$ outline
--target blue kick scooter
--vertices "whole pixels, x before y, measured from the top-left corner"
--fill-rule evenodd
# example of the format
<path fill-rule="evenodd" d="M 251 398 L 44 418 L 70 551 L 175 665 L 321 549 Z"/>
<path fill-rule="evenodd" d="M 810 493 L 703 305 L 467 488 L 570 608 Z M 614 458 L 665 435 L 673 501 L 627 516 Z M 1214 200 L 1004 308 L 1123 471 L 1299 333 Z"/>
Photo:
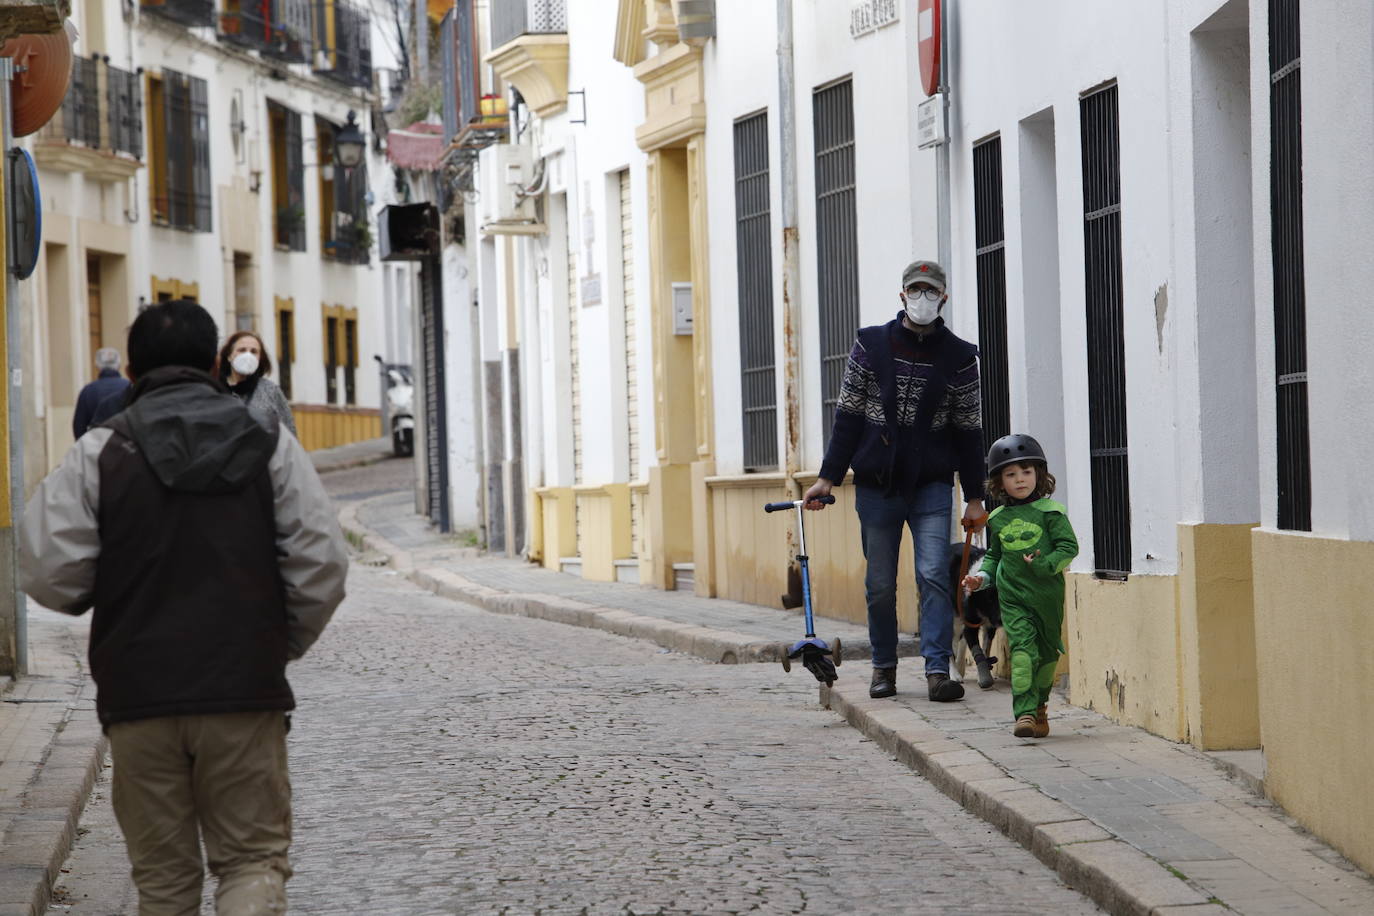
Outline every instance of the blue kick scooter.
<path fill-rule="evenodd" d="M 839 638 L 833 639 L 833 648 L 823 640 L 816 637 L 815 632 L 804 521 L 804 500 L 797 500 L 765 504 L 764 510 L 769 513 L 794 509 L 798 512 L 799 540 L 799 553 L 797 557 L 801 577 L 806 633 L 805 637 L 792 645 L 783 655 L 782 664 L 784 671 L 791 672 L 791 660 L 800 658 L 803 666 L 813 673 L 817 680 L 829 686 L 837 679 L 836 669 L 841 663 L 841 643 Z M 833 504 L 836 500 L 832 494 L 816 500 L 825 504 Z"/>

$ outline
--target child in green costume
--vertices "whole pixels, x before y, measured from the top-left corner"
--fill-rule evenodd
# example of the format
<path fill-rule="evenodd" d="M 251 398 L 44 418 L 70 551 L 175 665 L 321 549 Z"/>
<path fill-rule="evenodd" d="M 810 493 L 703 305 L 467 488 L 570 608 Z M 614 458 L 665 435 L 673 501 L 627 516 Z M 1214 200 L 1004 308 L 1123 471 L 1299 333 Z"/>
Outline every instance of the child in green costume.
<path fill-rule="evenodd" d="M 1015 736 L 1041 738 L 1050 734 L 1046 708 L 1059 655 L 1064 651 L 1060 640 L 1066 595 L 1063 571 L 1078 553 L 1077 541 L 1063 505 L 1048 498 L 1056 487 L 1039 443 L 1030 436 L 1015 434 L 997 439 L 988 454 L 988 492 L 1002 504 L 988 516 L 988 549 L 980 570 L 967 576 L 962 585 L 972 592 L 996 583 L 1004 628 L 1010 645 Z"/>

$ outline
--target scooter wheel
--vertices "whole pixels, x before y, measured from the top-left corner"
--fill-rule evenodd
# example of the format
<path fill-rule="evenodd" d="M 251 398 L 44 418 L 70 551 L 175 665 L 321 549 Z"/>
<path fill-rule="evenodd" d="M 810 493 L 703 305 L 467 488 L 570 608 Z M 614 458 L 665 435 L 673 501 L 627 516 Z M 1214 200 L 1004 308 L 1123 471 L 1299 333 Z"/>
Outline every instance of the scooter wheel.
<path fill-rule="evenodd" d="M 832 643 L 832 659 L 836 668 L 840 667 L 842 660 L 842 647 L 840 638 L 836 637 Z"/>
<path fill-rule="evenodd" d="M 781 661 L 784 672 L 790 672 L 791 668 L 791 663 L 790 659 L 787 654 L 784 653 Z"/>

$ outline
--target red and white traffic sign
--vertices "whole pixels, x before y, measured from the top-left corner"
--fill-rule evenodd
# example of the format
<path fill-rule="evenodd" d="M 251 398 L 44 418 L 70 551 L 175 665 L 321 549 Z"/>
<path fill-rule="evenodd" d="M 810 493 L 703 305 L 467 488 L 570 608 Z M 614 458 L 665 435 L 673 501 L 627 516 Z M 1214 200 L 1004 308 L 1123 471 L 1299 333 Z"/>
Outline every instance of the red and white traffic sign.
<path fill-rule="evenodd" d="M 919 69 L 923 88 L 927 96 L 933 95 L 938 91 L 940 83 L 941 55 L 941 0 L 918 0 L 918 41 Z"/>

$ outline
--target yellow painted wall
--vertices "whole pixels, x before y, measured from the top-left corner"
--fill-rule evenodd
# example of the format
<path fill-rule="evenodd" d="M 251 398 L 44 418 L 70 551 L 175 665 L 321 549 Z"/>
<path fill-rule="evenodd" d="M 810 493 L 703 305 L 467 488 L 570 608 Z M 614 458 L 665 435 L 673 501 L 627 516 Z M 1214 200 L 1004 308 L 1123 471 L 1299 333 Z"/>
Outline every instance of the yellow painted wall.
<path fill-rule="evenodd" d="M 560 571 L 562 557 L 576 555 L 576 526 L 575 497 L 572 488 L 547 488 L 537 491 L 540 501 L 542 520 L 542 562 L 545 568 Z"/>
<path fill-rule="evenodd" d="M 599 581 L 615 581 L 615 560 L 630 556 L 630 501 L 628 485 L 619 484 L 593 488 L 579 488 L 574 491 L 581 518 L 581 540 L 579 546 L 583 578 Z"/>
<path fill-rule="evenodd" d="M 765 503 L 786 500 L 789 496 L 784 481 L 778 476 L 771 475 L 755 484 L 747 476 L 738 482 L 708 484 L 714 533 L 713 563 L 718 597 L 776 608 L 780 606 L 780 596 L 787 591 L 788 531 L 795 527 L 795 513 L 766 513 L 761 509 Z"/>
<path fill-rule="evenodd" d="M 360 408 L 344 408 L 315 405 L 291 404 L 300 442 L 307 451 L 322 449 L 378 438 L 383 435 L 380 412 L 374 409 Z"/>
<path fill-rule="evenodd" d="M 1137 575 L 1124 582 L 1098 580 L 1087 574 L 1069 574 L 1067 580 L 1066 617 L 1073 663 L 1069 679 L 1072 703 L 1099 711 L 1122 723 L 1139 726 L 1173 740 L 1183 740 L 1185 733 L 1180 695 L 1179 636 L 1177 601 L 1178 577 Z"/>
<path fill-rule="evenodd" d="M 763 513 L 764 502 L 789 499 L 784 483 L 776 476 L 743 475 L 712 480 L 710 502 L 714 520 L 713 569 L 718 596 L 777 608 L 785 588 L 790 544 L 796 543 L 796 514 Z M 815 613 L 866 625 L 867 617 L 864 583 L 865 567 L 852 484 L 834 488 L 836 503 L 819 512 L 808 512 L 805 518 Z M 910 533 L 903 534 L 898 581 L 898 619 L 901 632 L 915 633 L 918 619 L 918 605 Z M 803 490 L 814 482 L 814 478 L 798 480 Z"/>
<path fill-rule="evenodd" d="M 1374 869 L 1374 793 L 1370 793 L 1370 763 L 1374 758 L 1374 709 L 1369 700 L 1374 677 L 1374 587 L 1367 573 L 1374 565 L 1374 544 L 1255 529 L 1251 539 L 1255 589 L 1255 627 L 1261 730 L 1267 768 L 1266 791 L 1301 822 L 1366 870 Z"/>
<path fill-rule="evenodd" d="M 1254 748 L 1260 745 L 1251 553 L 1251 525 L 1183 524 L 1179 525 L 1179 609 L 1181 684 L 1185 709 L 1185 739 L 1208 750 Z"/>

